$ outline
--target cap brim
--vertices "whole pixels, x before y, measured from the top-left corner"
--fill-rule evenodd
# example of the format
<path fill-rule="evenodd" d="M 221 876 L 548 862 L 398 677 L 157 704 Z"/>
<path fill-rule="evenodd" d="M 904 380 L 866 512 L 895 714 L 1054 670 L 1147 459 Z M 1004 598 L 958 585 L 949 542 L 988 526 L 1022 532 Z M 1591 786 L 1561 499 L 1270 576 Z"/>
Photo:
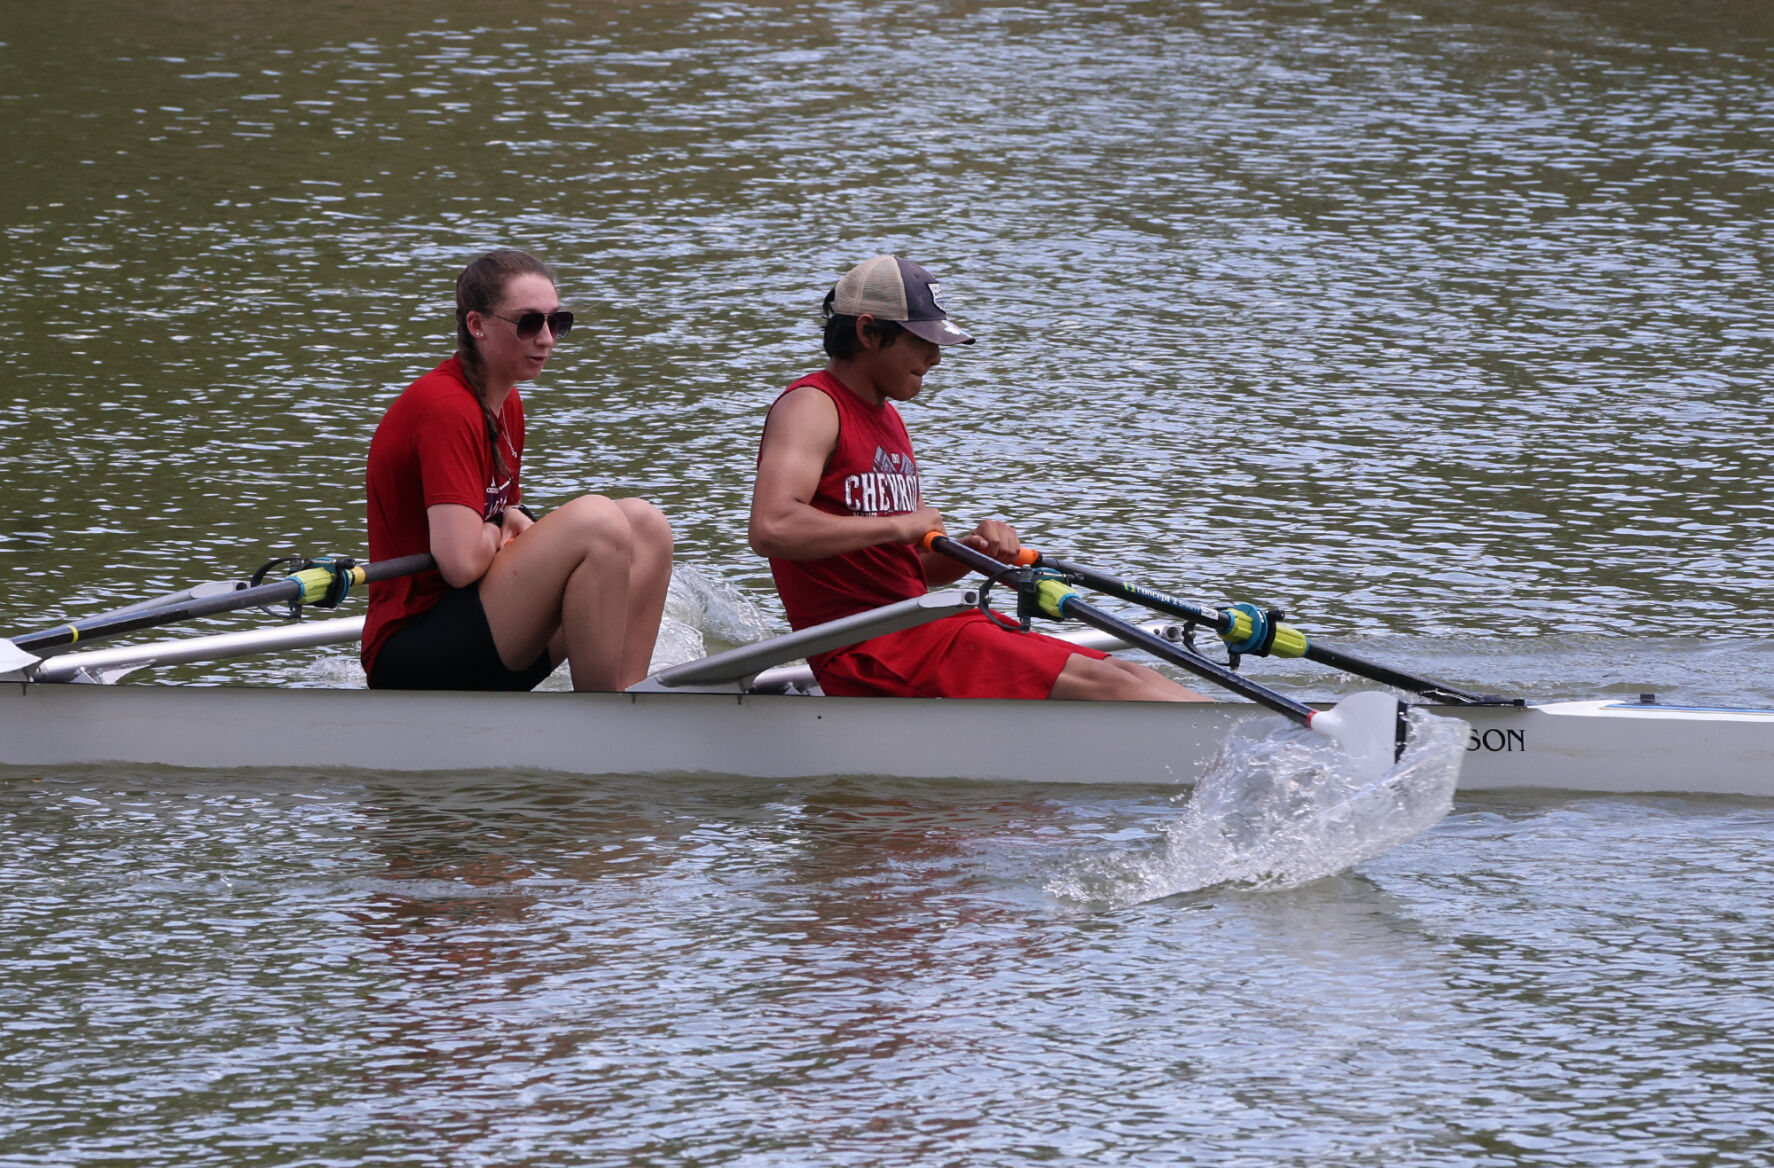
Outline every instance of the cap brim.
<path fill-rule="evenodd" d="M 974 337 L 954 325 L 946 319 L 898 322 L 907 330 L 929 342 L 941 345 L 974 343 Z"/>

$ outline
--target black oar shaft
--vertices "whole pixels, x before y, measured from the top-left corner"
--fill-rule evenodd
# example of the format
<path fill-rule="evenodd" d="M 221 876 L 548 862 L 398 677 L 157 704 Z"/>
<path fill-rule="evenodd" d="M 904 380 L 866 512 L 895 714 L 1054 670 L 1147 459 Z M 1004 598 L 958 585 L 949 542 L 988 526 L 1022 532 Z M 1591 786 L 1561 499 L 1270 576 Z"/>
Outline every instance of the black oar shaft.
<path fill-rule="evenodd" d="M 1039 554 L 1034 563 L 1062 573 L 1097 591 L 1117 596 L 1167 614 L 1194 621 L 1218 633 L 1227 632 L 1232 620 L 1223 610 L 1205 608 L 1166 594 L 1067 561 Z M 1441 683 L 1320 644 L 1307 637 L 1306 659 L 1387 685 L 1411 691 L 1447 704 L 1489 704 L 1495 700 L 1484 695 Z"/>
<path fill-rule="evenodd" d="M 303 595 L 303 584 L 289 578 L 208 597 L 194 598 L 140 611 L 111 614 L 49 628 L 11 638 L 16 648 L 33 653 L 218 613 L 294 600 Z M 364 583 L 408 575 L 434 567 L 432 556 L 423 553 L 361 565 Z"/>
<path fill-rule="evenodd" d="M 1312 661 L 1384 684 L 1413 692 L 1439 703 L 1454 705 L 1479 705 L 1496 704 L 1500 699 L 1437 682 L 1312 642 L 1304 656 Z"/>
<path fill-rule="evenodd" d="M 1168 594 L 1137 585 L 1068 561 L 1038 553 L 1035 563 L 1068 576 L 1097 591 L 1119 596 L 1152 609 L 1198 623 L 1218 633 L 1228 631 L 1232 619 L 1222 610 L 1197 605 Z"/>
<path fill-rule="evenodd" d="M 1309 725 L 1314 712 L 1311 707 L 1282 695 L 1182 646 L 1173 644 L 1130 623 L 1106 613 L 1072 594 L 1061 605 L 1062 614 L 1122 639 L 1158 657 L 1288 717 L 1304 726 Z"/>
<path fill-rule="evenodd" d="M 1236 672 L 1184 647 L 1176 645 L 1099 609 L 1071 593 L 1061 605 L 1061 614 L 1135 645 L 1160 658 L 1289 717 L 1303 725 L 1308 725 L 1314 712 L 1310 707 L 1286 697 Z M 927 546 L 989 576 L 1005 570 L 1008 566 L 947 537 L 935 536 L 926 539 Z"/>

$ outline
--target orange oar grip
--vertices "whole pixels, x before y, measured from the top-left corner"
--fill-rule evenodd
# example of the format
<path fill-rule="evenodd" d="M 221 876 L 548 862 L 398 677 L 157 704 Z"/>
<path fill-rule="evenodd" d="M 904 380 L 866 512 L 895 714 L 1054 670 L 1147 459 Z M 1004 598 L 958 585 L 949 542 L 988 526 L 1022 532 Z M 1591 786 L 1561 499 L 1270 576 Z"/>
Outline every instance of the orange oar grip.
<path fill-rule="evenodd" d="M 1038 562 L 1041 556 L 1037 549 L 1025 546 L 1020 550 L 1011 562 L 1013 566 L 1031 566 Z M 936 538 L 943 536 L 942 532 L 932 531 L 925 534 L 918 542 L 918 547 L 925 552 L 933 551 L 933 543 Z"/>

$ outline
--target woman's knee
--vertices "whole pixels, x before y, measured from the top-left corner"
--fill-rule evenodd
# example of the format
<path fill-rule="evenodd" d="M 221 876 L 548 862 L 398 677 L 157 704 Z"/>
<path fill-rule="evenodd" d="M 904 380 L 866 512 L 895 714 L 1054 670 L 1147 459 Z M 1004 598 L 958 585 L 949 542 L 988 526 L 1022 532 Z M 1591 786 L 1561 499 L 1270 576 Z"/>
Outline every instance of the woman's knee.
<path fill-rule="evenodd" d="M 632 554 L 635 537 L 629 517 L 615 501 L 600 495 L 587 495 L 575 498 L 558 508 L 549 517 L 559 516 L 567 525 L 575 540 L 586 552 L 603 556 L 620 555 L 625 557 Z"/>
<path fill-rule="evenodd" d="M 662 551 L 669 554 L 673 546 L 674 538 L 669 522 L 661 509 L 648 500 L 637 498 L 625 498 L 617 501 L 616 506 L 628 521 L 636 549 L 644 548 Z"/>

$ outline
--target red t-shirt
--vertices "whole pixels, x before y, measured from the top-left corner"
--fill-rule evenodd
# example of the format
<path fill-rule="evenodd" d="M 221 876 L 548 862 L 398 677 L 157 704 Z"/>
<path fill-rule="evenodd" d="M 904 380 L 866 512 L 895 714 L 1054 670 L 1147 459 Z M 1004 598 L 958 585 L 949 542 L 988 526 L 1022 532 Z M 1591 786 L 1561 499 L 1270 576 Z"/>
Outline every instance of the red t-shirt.
<path fill-rule="evenodd" d="M 840 424 L 836 445 L 827 461 L 811 505 L 830 514 L 872 516 L 908 513 L 921 507 L 919 481 L 909 436 L 891 401 L 874 407 L 825 370 L 791 383 L 784 395 L 809 384 L 827 395 L 836 405 Z M 799 629 L 927 593 L 928 585 L 918 552 L 911 543 L 887 543 L 813 561 L 770 558 L 770 567 L 791 627 Z"/>
<path fill-rule="evenodd" d="M 524 418 L 520 395 L 514 387 L 501 411 L 501 446 L 510 474 L 500 482 L 488 447 L 481 407 L 454 356 L 409 386 L 388 408 L 371 441 L 367 467 L 368 545 L 371 562 L 430 551 L 427 507 L 440 504 L 460 504 L 489 520 L 520 500 L 519 471 L 524 441 Z M 370 584 L 360 659 L 369 673 L 381 647 L 402 622 L 431 608 L 446 590 L 441 574 L 435 570 Z"/>

